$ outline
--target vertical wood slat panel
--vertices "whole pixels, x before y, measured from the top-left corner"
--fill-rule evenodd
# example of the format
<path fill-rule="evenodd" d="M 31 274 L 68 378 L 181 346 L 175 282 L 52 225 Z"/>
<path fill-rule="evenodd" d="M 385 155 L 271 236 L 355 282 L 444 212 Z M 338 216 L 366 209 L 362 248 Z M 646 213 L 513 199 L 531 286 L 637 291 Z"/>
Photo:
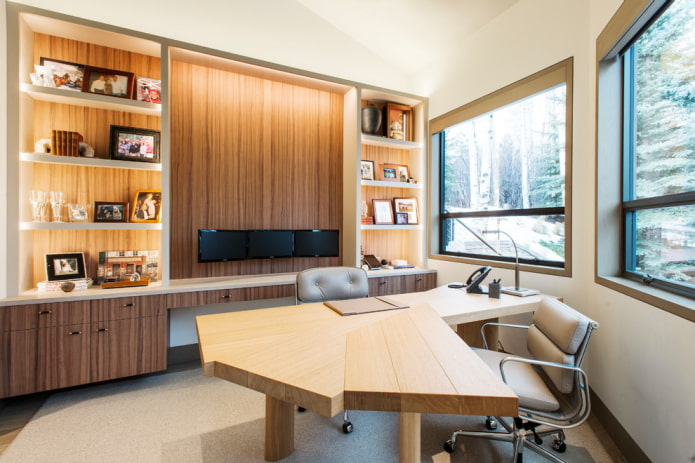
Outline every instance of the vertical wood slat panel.
<path fill-rule="evenodd" d="M 234 229 L 300 229 L 309 228 L 340 229 L 342 222 L 342 127 L 343 99 L 341 95 L 175 61 L 172 65 L 171 94 L 172 112 L 171 160 L 172 170 L 171 279 L 298 271 L 315 262 L 321 265 L 338 265 L 340 258 L 262 260 L 198 264 L 197 259 L 197 230 L 205 228 Z"/>

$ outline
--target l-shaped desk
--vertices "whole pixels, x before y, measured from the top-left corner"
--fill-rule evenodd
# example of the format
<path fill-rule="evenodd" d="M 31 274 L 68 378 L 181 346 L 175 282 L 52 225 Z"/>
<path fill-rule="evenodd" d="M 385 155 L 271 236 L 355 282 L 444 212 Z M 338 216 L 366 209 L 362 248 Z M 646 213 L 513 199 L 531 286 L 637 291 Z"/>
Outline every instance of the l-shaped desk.
<path fill-rule="evenodd" d="M 420 462 L 420 413 L 513 416 L 517 414 L 518 398 L 471 350 L 449 326 L 535 310 L 543 295 L 522 298 L 507 295 L 494 299 L 443 286 L 424 292 L 403 294 L 390 297 L 411 306 L 406 309 L 370 313 L 343 317 L 320 303 L 202 316 L 196 319 L 204 375 L 218 377 L 266 394 L 265 460 L 274 462 L 288 456 L 294 451 L 294 422 L 295 404 L 330 418 L 345 409 L 399 412 L 399 452 L 401 462 Z"/>

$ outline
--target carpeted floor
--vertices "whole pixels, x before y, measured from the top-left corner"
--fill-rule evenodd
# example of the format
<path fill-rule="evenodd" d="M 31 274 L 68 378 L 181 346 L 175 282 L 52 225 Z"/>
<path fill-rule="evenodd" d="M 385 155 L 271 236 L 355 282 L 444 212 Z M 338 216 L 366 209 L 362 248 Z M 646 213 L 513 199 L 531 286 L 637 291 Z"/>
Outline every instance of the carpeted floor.
<path fill-rule="evenodd" d="M 146 376 L 65 391 L 52 394 L 0 457 L 0 463 L 163 462 L 263 462 L 264 420 L 264 395 L 216 378 L 204 378 L 198 368 L 169 374 Z M 394 413 L 351 411 L 350 418 L 356 430 L 347 436 L 341 432 L 342 414 L 330 419 L 311 412 L 297 413 L 295 428 L 295 452 L 284 462 L 398 462 L 398 416 Z M 441 446 L 453 431 L 463 426 L 467 429 L 483 429 L 483 418 L 424 414 L 422 418 L 422 461 L 436 463 L 509 461 L 511 450 L 509 444 L 465 438 L 465 454 L 460 447 L 450 456 Z M 566 461 L 581 463 L 623 461 L 612 457 L 611 445 L 585 425 L 568 432 Z M 524 461 L 531 463 L 545 461 L 532 452 L 526 452 Z M 552 438 L 546 438 L 546 445 L 550 445 Z"/>

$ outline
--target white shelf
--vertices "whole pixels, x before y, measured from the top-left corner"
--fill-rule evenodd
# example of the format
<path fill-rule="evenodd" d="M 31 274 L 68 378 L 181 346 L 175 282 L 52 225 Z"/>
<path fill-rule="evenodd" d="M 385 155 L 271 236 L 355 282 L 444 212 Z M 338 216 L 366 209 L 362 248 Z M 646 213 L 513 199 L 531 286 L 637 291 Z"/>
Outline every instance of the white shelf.
<path fill-rule="evenodd" d="M 362 230 L 421 230 L 423 226 L 419 224 L 411 225 L 382 225 L 362 224 L 361 227 Z"/>
<path fill-rule="evenodd" d="M 162 230 L 162 223 L 88 223 L 66 222 L 20 222 L 20 230 Z"/>
<path fill-rule="evenodd" d="M 26 162 L 46 163 L 55 164 L 83 166 L 140 170 L 157 171 L 161 171 L 162 167 L 161 163 L 134 162 L 130 161 L 80 157 L 59 156 L 43 153 L 20 153 L 20 160 Z"/>
<path fill-rule="evenodd" d="M 361 144 L 367 145 L 391 148 L 409 150 L 421 149 L 424 147 L 423 143 L 410 141 L 391 139 L 384 137 L 366 134 L 362 133 L 361 136 Z"/>
<path fill-rule="evenodd" d="M 361 185 L 364 186 L 382 187 L 397 188 L 422 189 L 424 184 L 418 183 L 409 183 L 405 182 L 385 181 L 361 180 Z"/>
<path fill-rule="evenodd" d="M 161 116 L 161 104 L 150 103 L 105 95 L 101 95 L 57 88 L 37 86 L 25 83 L 21 83 L 21 91 L 35 100 L 72 105 L 76 105 L 101 109 L 127 112 L 155 116 Z"/>

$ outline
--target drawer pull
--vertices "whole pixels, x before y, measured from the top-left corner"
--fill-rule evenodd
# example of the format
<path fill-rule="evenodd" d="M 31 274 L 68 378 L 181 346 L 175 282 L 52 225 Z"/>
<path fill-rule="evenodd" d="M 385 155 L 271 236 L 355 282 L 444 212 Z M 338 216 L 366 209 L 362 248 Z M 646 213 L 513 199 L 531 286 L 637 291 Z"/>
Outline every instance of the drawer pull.
<path fill-rule="evenodd" d="M 228 295 L 224 295 L 220 297 L 223 299 L 228 299 L 232 296 Z"/>
<path fill-rule="evenodd" d="M 416 281 L 422 281 L 425 279 L 423 278 L 417 278 Z"/>
<path fill-rule="evenodd" d="M 386 281 L 380 281 L 379 284 L 382 285 L 386 284 L 388 282 Z"/>
<path fill-rule="evenodd" d="M 82 331 L 70 331 L 72 332 L 68 332 L 68 335 L 72 336 L 77 335 L 81 335 L 82 333 Z"/>
<path fill-rule="evenodd" d="M 122 307 L 128 308 L 136 306 L 135 305 L 135 303 L 124 303 Z"/>
<path fill-rule="evenodd" d="M 94 331 L 98 332 L 107 332 L 108 330 L 108 328 L 99 328 Z"/>
<path fill-rule="evenodd" d="M 52 310 L 42 310 L 44 311 L 40 311 L 39 310 L 38 315 L 47 315 L 52 313 Z"/>

